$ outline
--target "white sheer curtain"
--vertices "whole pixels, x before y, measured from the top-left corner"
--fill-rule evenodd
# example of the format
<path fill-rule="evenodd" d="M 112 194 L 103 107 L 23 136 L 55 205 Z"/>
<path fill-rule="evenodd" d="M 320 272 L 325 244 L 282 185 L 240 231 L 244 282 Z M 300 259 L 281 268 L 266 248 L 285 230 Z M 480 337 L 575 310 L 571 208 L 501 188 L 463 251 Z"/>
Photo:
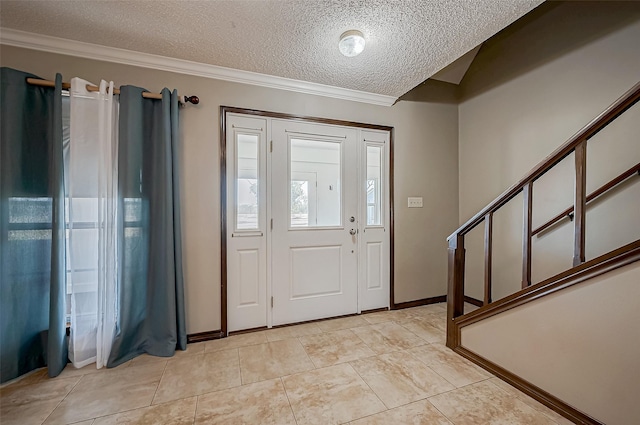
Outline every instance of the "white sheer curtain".
<path fill-rule="evenodd" d="M 67 173 L 68 179 L 68 234 L 67 279 L 71 300 L 71 330 L 68 356 L 76 368 L 95 362 L 98 369 L 107 363 L 114 335 L 117 311 L 116 295 L 117 261 L 117 167 L 118 103 L 113 94 L 113 83 L 100 82 L 100 92 L 88 92 L 86 86 L 91 83 L 79 78 L 72 78 L 70 91 L 70 147 Z"/>

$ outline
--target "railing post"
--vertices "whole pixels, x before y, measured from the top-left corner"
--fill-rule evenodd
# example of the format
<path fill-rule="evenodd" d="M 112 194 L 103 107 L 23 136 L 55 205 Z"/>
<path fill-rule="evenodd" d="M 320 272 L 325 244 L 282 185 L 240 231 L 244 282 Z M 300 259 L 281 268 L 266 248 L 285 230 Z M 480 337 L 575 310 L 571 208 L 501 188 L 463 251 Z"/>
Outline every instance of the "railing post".
<path fill-rule="evenodd" d="M 447 304 L 447 334 L 446 345 L 450 348 L 456 348 L 459 344 L 457 332 L 453 325 L 453 320 L 464 314 L 464 279 L 465 259 L 464 236 L 460 234 L 456 234 L 449 240 L 448 259 L 448 281 Z"/>
<path fill-rule="evenodd" d="M 529 181 L 523 188 L 523 248 L 522 252 L 523 257 L 522 270 L 522 289 L 526 288 L 531 285 L 531 256 L 532 222 L 533 192 L 533 182 Z"/>
<path fill-rule="evenodd" d="M 484 251 L 484 305 L 491 303 L 492 287 L 492 237 L 493 217 L 493 213 L 489 211 L 485 216 Z"/>
<path fill-rule="evenodd" d="M 574 267 L 585 262 L 585 239 L 586 199 L 586 139 L 575 147 L 575 170 L 576 174 L 575 179 L 574 216 L 574 248 L 573 265 Z"/>

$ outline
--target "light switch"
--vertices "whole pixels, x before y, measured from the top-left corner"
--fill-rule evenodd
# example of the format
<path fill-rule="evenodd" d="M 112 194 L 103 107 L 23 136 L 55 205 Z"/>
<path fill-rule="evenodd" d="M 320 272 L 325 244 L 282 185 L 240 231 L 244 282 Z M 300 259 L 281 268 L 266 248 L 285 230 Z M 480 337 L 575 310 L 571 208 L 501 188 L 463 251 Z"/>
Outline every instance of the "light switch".
<path fill-rule="evenodd" d="M 423 206 L 423 198 L 421 197 L 408 197 L 408 208 L 422 208 Z"/>

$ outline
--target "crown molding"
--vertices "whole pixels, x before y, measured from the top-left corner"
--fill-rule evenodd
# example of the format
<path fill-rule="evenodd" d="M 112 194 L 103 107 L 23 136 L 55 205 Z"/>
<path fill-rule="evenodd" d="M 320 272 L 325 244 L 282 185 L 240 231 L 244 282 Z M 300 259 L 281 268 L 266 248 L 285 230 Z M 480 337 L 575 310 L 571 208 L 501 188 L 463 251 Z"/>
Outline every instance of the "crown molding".
<path fill-rule="evenodd" d="M 247 71 L 156 55 L 55 37 L 5 28 L 0 28 L 0 44 L 17 47 L 122 64 L 214 79 L 296 92 L 301 93 L 383 106 L 391 106 L 396 102 L 396 97 L 343 88 Z"/>

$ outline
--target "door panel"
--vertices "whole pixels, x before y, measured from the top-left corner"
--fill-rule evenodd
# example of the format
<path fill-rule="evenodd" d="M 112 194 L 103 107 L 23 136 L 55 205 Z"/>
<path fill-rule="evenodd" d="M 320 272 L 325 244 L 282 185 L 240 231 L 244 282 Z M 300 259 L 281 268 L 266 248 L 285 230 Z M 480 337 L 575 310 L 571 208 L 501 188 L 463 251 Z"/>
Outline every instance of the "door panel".
<path fill-rule="evenodd" d="M 341 266 L 342 250 L 342 246 L 313 246 L 311 247 L 302 247 L 290 248 L 290 265 L 291 269 L 290 278 L 291 289 L 290 293 L 293 300 L 297 299 L 317 297 L 328 295 L 340 294 L 342 291 Z"/>
<path fill-rule="evenodd" d="M 366 242 L 366 277 L 365 275 L 366 282 L 366 287 L 368 290 L 381 289 L 382 287 L 383 273 L 383 262 L 384 260 L 382 242 Z"/>
<path fill-rule="evenodd" d="M 247 249 L 245 250 L 237 250 L 236 253 L 238 257 L 238 269 L 236 272 L 238 276 L 238 285 L 239 293 L 238 306 L 256 306 L 260 304 L 260 273 L 265 271 L 260 271 L 260 255 L 258 249 Z"/>
<path fill-rule="evenodd" d="M 359 238 L 362 253 L 359 263 L 359 307 L 360 311 L 389 307 L 390 281 L 389 222 L 390 218 L 388 212 L 390 208 L 388 196 L 387 178 L 388 174 L 388 156 L 389 132 L 369 130 L 362 130 L 360 136 L 361 179 L 359 195 L 360 210 L 363 218 Z"/>
<path fill-rule="evenodd" d="M 266 238 L 266 175 L 266 120 L 262 119 L 228 114 L 226 139 L 227 167 L 227 283 L 228 331 L 248 329 L 267 325 L 267 281 Z"/>
<path fill-rule="evenodd" d="M 357 142 L 355 129 L 277 120 L 272 121 L 273 152 L 271 181 L 273 229 L 271 234 L 273 314 L 273 325 L 283 324 L 357 312 L 357 235 L 350 235 L 350 230 L 357 231 L 357 222 L 350 222 L 350 217 L 357 217 L 357 172 L 353 164 L 357 164 Z M 312 191 L 307 190 L 306 195 L 299 190 L 296 183 L 300 178 L 300 173 L 313 173 L 316 181 L 314 208 L 308 198 Z"/>

